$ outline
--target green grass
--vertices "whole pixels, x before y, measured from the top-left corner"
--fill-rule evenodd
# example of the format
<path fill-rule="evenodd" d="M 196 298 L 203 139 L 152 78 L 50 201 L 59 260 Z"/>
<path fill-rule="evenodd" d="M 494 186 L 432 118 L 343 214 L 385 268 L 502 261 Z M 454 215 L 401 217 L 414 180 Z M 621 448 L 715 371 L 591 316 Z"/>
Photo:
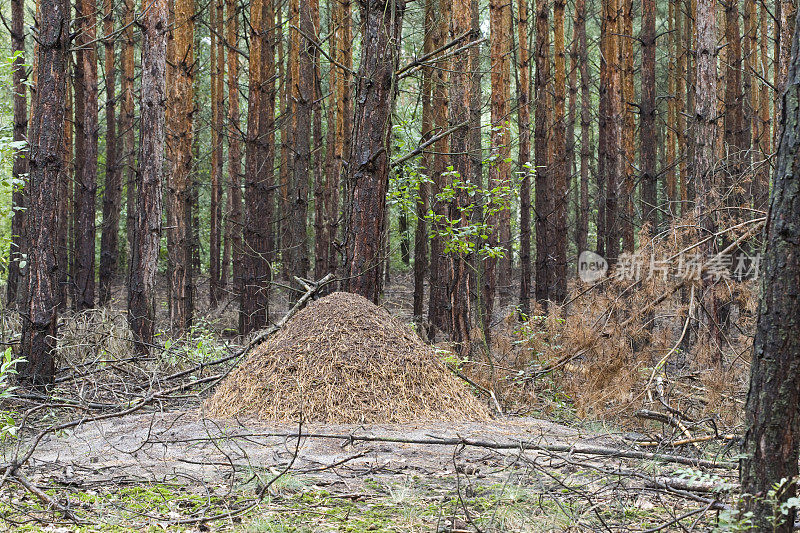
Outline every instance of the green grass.
<path fill-rule="evenodd" d="M 565 485 L 577 491 L 566 490 L 553 479 L 542 478 L 542 482 L 516 475 L 505 482 L 498 482 L 496 478 L 471 478 L 469 488 L 465 478 L 461 476 L 461 498 L 454 476 L 410 476 L 400 480 L 381 478 L 364 479 L 352 485 L 353 494 L 343 494 L 315 485 L 313 479 L 296 475 L 286 476 L 272 486 L 268 497 L 248 515 L 209 524 L 214 531 L 250 532 L 393 532 L 432 531 L 456 517 L 463 522 L 467 513 L 476 526 L 486 531 L 555 531 L 573 527 L 602 529 L 604 523 L 644 528 L 656 526 L 669 520 L 670 509 L 634 498 L 617 499 L 607 490 L 596 501 L 593 510 L 578 494 L 583 491 L 590 492 L 602 484 L 590 480 L 592 472 L 579 472 L 557 477 Z M 163 531 L 168 520 L 220 513 L 230 509 L 237 499 L 243 501 L 254 496 L 255 486 L 224 498 L 198 489 L 175 484 L 163 483 L 122 486 L 114 490 L 72 490 L 69 494 L 71 506 L 82 517 L 96 525 L 69 526 L 69 531 L 126 533 L 136 531 Z M 14 513 L 10 501 L 18 507 L 23 503 L 31 514 L 46 518 L 51 517 L 31 495 L 17 491 L 0 496 L 0 532 L 4 517 Z M 42 525 L 30 523 L 11 529 L 22 532 L 42 531 Z M 197 531 L 196 526 L 186 527 L 167 527 L 169 531 Z M 50 489 L 49 494 L 64 501 L 65 493 Z"/>

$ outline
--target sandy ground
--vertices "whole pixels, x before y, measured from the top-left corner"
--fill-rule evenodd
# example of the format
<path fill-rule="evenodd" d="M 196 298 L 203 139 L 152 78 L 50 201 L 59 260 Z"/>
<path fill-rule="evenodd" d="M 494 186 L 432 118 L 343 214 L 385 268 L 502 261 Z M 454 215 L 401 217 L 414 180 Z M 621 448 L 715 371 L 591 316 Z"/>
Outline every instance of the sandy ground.
<path fill-rule="evenodd" d="M 197 412 L 170 412 L 134 415 L 83 425 L 73 431 L 47 437 L 38 447 L 30 465 L 41 474 L 54 476 L 54 481 L 77 485 L 111 479 L 122 479 L 156 482 L 179 477 L 205 484 L 229 483 L 238 477 L 258 472 L 277 472 L 287 465 L 295 453 L 298 440 L 294 437 L 264 435 L 268 433 L 297 434 L 298 426 L 268 425 L 254 421 L 223 421 L 202 418 Z M 367 473 L 392 475 L 425 474 L 449 475 L 460 469 L 476 474 L 502 464 L 504 457 L 514 456 L 515 450 L 500 452 L 478 447 L 466 447 L 454 456 L 457 446 L 443 445 L 354 441 L 338 438 L 302 438 L 291 472 L 311 474 L 320 481 L 362 477 Z M 568 427 L 533 418 L 516 418 L 486 422 L 439 422 L 398 425 L 348 425 L 306 424 L 302 432 L 311 434 L 354 435 L 409 439 L 464 438 L 500 443 L 531 441 L 544 443 L 565 442 L 608 443 L 608 438 L 598 438 Z"/>

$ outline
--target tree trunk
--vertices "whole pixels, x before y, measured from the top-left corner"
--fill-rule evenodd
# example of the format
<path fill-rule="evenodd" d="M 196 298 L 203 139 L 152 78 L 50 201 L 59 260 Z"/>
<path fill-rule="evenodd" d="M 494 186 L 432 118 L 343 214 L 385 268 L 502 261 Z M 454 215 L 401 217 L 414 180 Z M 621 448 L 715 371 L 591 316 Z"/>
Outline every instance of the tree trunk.
<path fill-rule="evenodd" d="M 56 253 L 58 269 L 58 285 L 56 290 L 59 310 L 67 309 L 68 300 L 70 275 L 69 267 L 70 263 L 70 241 L 71 231 L 70 222 L 72 209 L 71 196 L 73 181 L 72 165 L 74 160 L 73 155 L 73 111 L 74 107 L 70 79 L 69 65 L 65 65 L 67 69 L 66 77 L 65 119 L 63 125 L 64 134 L 63 153 L 63 168 L 59 183 L 57 220 L 59 221 L 56 240 Z"/>
<path fill-rule="evenodd" d="M 263 196 L 260 200 L 257 223 L 265 228 L 266 236 L 264 243 L 267 260 L 276 258 L 275 233 L 276 229 L 275 216 L 275 184 L 274 170 L 276 154 L 275 147 L 275 133 L 276 129 L 275 114 L 277 91 L 275 81 L 276 75 L 275 48 L 279 45 L 280 9 L 276 9 L 276 3 L 271 0 L 263 3 L 263 27 L 260 58 L 261 62 L 262 95 L 259 101 L 260 107 L 258 125 L 258 148 L 261 154 L 259 172 L 264 175 L 260 182 L 260 192 Z M 276 13 L 279 17 L 276 23 Z"/>
<path fill-rule="evenodd" d="M 685 163 L 682 169 L 681 178 L 681 189 L 682 215 L 691 213 L 692 209 L 690 202 L 694 200 L 696 175 L 693 165 L 694 161 L 696 135 L 694 131 L 695 123 L 694 116 L 697 85 L 697 53 L 695 15 L 696 9 L 696 0 L 686 0 L 684 27 L 685 47 L 685 121 L 684 128 L 686 134 L 683 140 L 684 152 L 682 159 Z"/>
<path fill-rule="evenodd" d="M 676 65 L 680 52 L 679 38 L 680 10 L 674 2 L 670 2 L 668 13 L 668 55 L 675 59 L 668 62 L 668 89 L 666 135 L 666 155 L 664 166 L 666 213 L 670 215 L 669 223 L 677 212 L 676 207 L 677 194 L 676 167 L 678 163 L 676 149 L 678 103 L 679 97 L 677 79 L 677 69 Z M 645 193 L 648 186 L 643 183 L 642 196 L 643 205 L 647 200 Z M 645 209 L 653 209 L 644 205 Z M 648 189 L 647 195 L 651 194 Z M 644 143 L 641 144 L 644 150 Z"/>
<path fill-rule="evenodd" d="M 796 494 L 796 477 L 798 473 L 798 449 L 800 445 L 800 417 L 797 412 L 800 398 L 800 300 L 796 295 L 800 284 L 800 247 L 796 238 L 800 231 L 800 179 L 796 172 L 797 155 L 800 151 L 800 60 L 798 56 L 798 35 L 796 31 L 794 38 L 794 48 L 783 100 L 783 117 L 766 232 L 767 244 L 761 271 L 761 294 L 746 410 L 746 429 L 740 473 L 743 494 L 752 495 L 743 501 L 742 512 L 753 512 L 752 524 L 759 531 L 792 532 L 796 513 L 793 506 L 785 516 L 777 507 Z M 777 501 L 770 501 L 767 497 L 774 485 L 786 481 L 778 492 Z"/>
<path fill-rule="evenodd" d="M 619 219 L 622 236 L 623 248 L 626 252 L 633 253 L 634 249 L 634 208 L 635 185 L 634 181 L 635 163 L 635 120 L 632 106 L 635 100 L 634 75 L 633 30 L 633 0 L 618 0 L 620 4 L 620 12 L 618 37 L 620 60 L 620 70 L 622 82 L 622 100 L 620 104 L 621 120 L 621 132 L 622 150 L 620 163 L 622 171 L 621 175 L 622 181 L 620 185 L 622 213 Z M 654 136 L 650 144 L 656 145 L 657 141 Z"/>
<path fill-rule="evenodd" d="M 315 235 L 314 244 L 314 278 L 319 279 L 327 273 L 327 266 L 329 261 L 328 254 L 330 247 L 325 220 L 326 216 L 327 186 L 326 179 L 328 174 L 323 172 L 323 161 L 324 145 L 322 129 L 322 104 L 324 99 L 320 67 L 319 34 L 321 32 L 319 0 L 315 0 L 311 6 L 312 27 L 316 29 L 313 50 L 314 83 L 313 122 L 312 130 L 313 142 L 314 206 L 314 231 Z"/>
<path fill-rule="evenodd" d="M 780 131 L 777 125 L 781 119 L 782 107 L 781 97 L 787 81 L 792 49 L 791 50 L 796 14 L 796 6 L 797 0 L 776 0 L 776 28 L 775 51 L 774 86 L 777 92 L 774 96 L 775 100 L 773 121 L 776 125 L 774 132 L 775 145 L 776 147 Z"/>
<path fill-rule="evenodd" d="M 449 166 L 450 137 L 443 137 L 434 144 L 433 166 L 431 174 L 430 208 L 436 217 L 431 223 L 430 257 L 429 304 L 428 318 L 431 328 L 429 335 L 430 340 L 435 340 L 436 330 L 449 333 L 448 288 L 447 284 L 449 263 L 444 248 L 444 239 L 441 235 L 445 227 L 440 218 L 448 218 L 448 202 L 438 198 L 446 186 L 448 178 L 445 174 Z M 448 89 L 450 69 L 450 61 L 440 58 L 436 62 L 432 77 L 432 110 L 434 131 L 438 134 L 446 130 L 450 124 L 448 120 L 449 96 Z M 450 19 L 450 0 L 437 0 L 433 31 L 433 47 L 436 51 L 447 42 Z"/>
<path fill-rule="evenodd" d="M 168 30 L 168 9 L 166 0 L 155 0 L 144 16 L 143 25 L 142 57 L 140 151 L 137 189 L 138 193 L 133 251 L 131 261 L 128 302 L 129 323 L 134 335 L 137 353 L 144 355 L 148 353 L 153 339 L 155 320 L 155 280 L 158 266 L 162 211 L 162 179 L 165 145 L 166 61 L 166 34 Z"/>
<path fill-rule="evenodd" d="M 229 164 L 228 168 L 229 182 L 229 209 L 226 240 L 230 242 L 232 261 L 232 291 L 235 299 L 239 297 L 241 290 L 242 235 L 242 193 L 241 188 L 242 166 L 241 134 L 239 92 L 239 55 L 236 50 L 239 44 L 239 28 L 238 24 L 239 16 L 236 0 L 226 0 L 227 11 L 226 30 L 228 69 L 227 77 L 228 87 L 228 120 Z"/>
<path fill-rule="evenodd" d="M 95 205 L 97 185 L 98 143 L 99 126 L 98 121 L 98 92 L 96 38 L 96 6 L 94 0 L 79 0 L 76 7 L 76 15 L 80 27 L 77 40 L 78 47 L 76 69 L 76 104 L 81 113 L 76 114 L 79 134 L 75 138 L 79 146 L 80 157 L 76 156 L 75 233 L 76 237 L 74 263 L 75 308 L 79 311 L 95 307 Z"/>
<path fill-rule="evenodd" d="M 531 158 L 530 133 L 530 54 L 528 40 L 528 0 L 518 0 L 517 6 L 518 54 L 518 84 L 517 88 L 519 141 L 518 170 L 521 174 L 520 191 L 520 265 L 521 269 L 520 292 L 520 306 L 522 313 L 529 315 L 531 310 L 530 305 L 532 269 L 531 252 L 531 178 L 533 171 Z"/>
<path fill-rule="evenodd" d="M 619 245 L 620 227 L 618 213 L 618 178 L 623 175 L 623 165 L 621 159 L 621 143 L 620 134 L 622 122 L 622 88 L 619 64 L 619 39 L 618 33 L 619 7 L 618 0 L 609 0 L 604 2 L 601 23 L 601 37 L 602 47 L 600 69 L 600 117 L 599 130 L 600 140 L 598 176 L 598 187 L 601 192 L 599 200 L 602 204 L 602 211 L 599 215 L 598 240 L 604 239 L 604 247 L 598 248 L 600 255 L 604 255 L 613 263 L 619 255 Z"/>
<path fill-rule="evenodd" d="M 592 153 L 591 136 L 591 100 L 586 29 L 586 0 L 576 0 L 575 9 L 575 17 L 574 36 L 578 41 L 578 62 L 580 66 L 581 88 L 581 138 L 580 161 L 580 204 L 577 225 L 577 236 L 576 241 L 578 254 L 588 249 L 589 207 L 589 173 Z"/>
<path fill-rule="evenodd" d="M 13 187 L 12 204 L 11 240 L 10 244 L 6 294 L 7 305 L 13 306 L 17 298 L 18 286 L 20 281 L 21 241 L 24 232 L 23 227 L 25 210 L 23 188 L 28 170 L 28 158 L 25 152 L 31 150 L 29 146 L 24 150 L 15 151 L 12 170 L 12 182 Z M 11 27 L 12 53 L 20 54 L 14 59 L 13 68 L 13 141 L 20 144 L 26 140 L 28 124 L 27 109 L 27 95 L 25 53 L 24 0 L 12 0 L 11 5 L 12 29 Z"/>
<path fill-rule="evenodd" d="M 738 4 L 728 3 L 725 7 L 725 16 L 726 64 L 724 110 L 724 141 L 727 146 L 728 167 L 726 173 L 726 188 L 735 185 L 740 186 L 739 180 L 743 169 L 742 164 L 745 150 L 749 149 L 744 144 L 744 102 L 742 88 L 742 38 L 739 26 L 739 15 Z M 741 198 L 741 195 L 735 194 L 733 198 Z"/>
<path fill-rule="evenodd" d="M 484 162 L 482 146 L 482 74 L 483 70 L 482 65 L 481 45 L 479 43 L 472 46 L 469 51 L 472 70 L 470 74 L 470 109 L 469 122 L 471 173 L 468 178 L 472 186 L 479 190 L 484 188 L 483 176 Z M 472 253 L 468 259 L 468 264 L 470 268 L 470 285 L 475 318 L 479 323 L 479 331 L 483 331 L 486 317 L 481 292 L 484 264 L 477 253 Z M 471 29 L 470 40 L 477 43 L 481 38 L 481 21 L 479 0 L 471 0 L 470 7 L 470 17 Z M 479 250 L 483 243 L 482 239 L 476 238 L 475 250 Z M 480 215 L 477 211 L 472 214 L 473 223 Z"/>
<path fill-rule="evenodd" d="M 511 187 L 511 132 L 509 124 L 511 52 L 513 31 L 511 7 L 512 2 L 504 0 L 490 0 L 490 52 L 491 74 L 491 139 L 493 156 L 496 156 L 489 170 L 489 188 L 504 187 Z M 491 231 L 489 237 L 490 246 L 499 246 L 503 251 L 503 255 L 500 259 L 491 258 L 487 259 L 484 283 L 484 299 L 487 316 L 491 316 L 494 306 L 494 293 L 497 288 L 502 303 L 507 303 L 511 296 L 511 278 L 512 258 L 510 216 L 510 210 L 503 210 L 490 220 Z"/>
<path fill-rule="evenodd" d="M 403 205 L 398 217 L 398 232 L 400 236 L 400 252 L 401 260 L 406 268 L 410 266 L 411 254 L 409 220 L 407 209 Z M 397 170 L 403 174 L 405 173 L 402 168 Z M 406 179 L 404 175 L 402 179 Z"/>
<path fill-rule="evenodd" d="M 450 81 L 449 100 L 450 127 L 465 124 L 451 135 L 450 149 L 452 153 L 451 165 L 456 174 L 451 176 L 450 181 L 458 180 L 465 182 L 471 174 L 470 141 L 468 121 L 470 110 L 469 74 L 472 70 L 471 59 L 468 54 L 462 53 L 453 58 Z M 468 263 L 466 254 L 451 252 L 447 255 L 448 267 L 446 273 L 447 277 L 448 313 L 448 332 L 460 355 L 465 358 L 471 356 L 470 334 L 472 321 Z M 451 41 L 470 30 L 471 25 L 470 0 L 455 0 L 452 5 L 452 18 L 449 37 Z M 459 220 L 458 227 L 465 228 L 471 223 L 462 215 L 473 200 L 462 188 L 447 208 L 450 220 Z"/>
<path fill-rule="evenodd" d="M 567 209 L 574 211 L 574 217 L 576 228 L 580 218 L 580 185 L 579 180 L 573 181 L 577 174 L 578 169 L 576 161 L 576 131 L 578 100 L 579 47 L 580 43 L 575 28 L 575 18 L 578 14 L 577 10 L 573 8 L 572 17 L 572 38 L 569 47 L 569 65 L 567 69 L 567 93 L 566 142 L 565 154 L 567 177 L 567 187 L 570 200 L 567 204 Z M 568 246 L 569 238 L 568 229 L 564 247 Z M 576 189 L 572 190 L 575 184 Z"/>
<path fill-rule="evenodd" d="M 223 39 L 220 30 L 222 23 L 216 6 L 221 0 L 214 0 L 209 6 L 209 13 L 211 30 L 210 45 L 211 60 L 210 75 L 210 90 L 212 117 L 211 132 L 211 171 L 209 217 L 209 290 L 210 306 L 215 307 L 222 296 L 221 291 L 221 183 L 223 163 L 222 158 L 222 135 L 219 126 L 222 121 L 224 95 L 220 94 L 220 81 L 224 76 L 224 60 L 221 56 L 217 41 Z"/>
<path fill-rule="evenodd" d="M 58 275 L 55 242 L 58 225 L 57 210 L 52 207 L 57 204 L 63 161 L 63 143 L 69 22 L 69 5 L 61 0 L 40 0 L 40 14 L 38 27 L 37 76 L 37 102 L 31 113 L 31 143 L 29 164 L 30 198 L 27 222 L 28 238 L 37 245 L 31 246 L 28 259 L 30 263 L 24 308 L 21 347 L 27 361 L 19 365 L 20 379 L 38 386 L 52 383 L 54 375 L 54 359 L 57 335 L 57 291 Z"/>
<path fill-rule="evenodd" d="M 336 153 L 337 139 L 338 105 L 340 89 L 340 69 L 332 63 L 329 69 L 328 87 L 330 95 L 327 99 L 328 104 L 326 115 L 327 122 L 324 177 L 315 190 L 315 224 L 319 224 L 319 228 L 315 230 L 316 247 L 314 262 L 315 267 L 314 276 L 318 280 L 323 275 L 331 271 L 331 266 L 334 261 L 333 245 L 336 235 L 332 234 L 329 216 L 331 209 L 328 204 L 332 199 L 331 190 L 334 183 L 338 183 L 339 171 L 339 161 Z M 340 21 L 339 7 L 338 2 L 328 2 L 328 27 L 330 56 L 335 60 L 338 55 L 340 46 L 337 37 L 337 32 Z M 316 220 L 317 212 L 322 220 Z M 317 206 L 317 202 L 321 202 L 322 206 Z"/>
<path fill-rule="evenodd" d="M 271 209 L 269 203 L 272 197 L 267 191 L 272 182 L 271 162 L 266 172 L 261 171 L 266 159 L 266 151 L 261 144 L 268 142 L 267 127 L 272 128 L 274 117 L 267 114 L 268 103 L 274 92 L 268 95 L 264 76 L 270 70 L 264 66 L 273 62 L 273 50 L 271 45 L 273 7 L 271 0 L 260 0 L 250 4 L 250 25 L 251 29 L 249 67 L 248 125 L 245 162 L 245 189 L 244 198 L 245 206 L 244 217 L 242 285 L 239 324 L 240 334 L 247 334 L 266 325 L 269 300 L 269 286 L 271 274 L 269 258 L 269 237 Z"/>
<path fill-rule="evenodd" d="M 536 65 L 535 84 L 535 118 L 534 122 L 535 180 L 535 214 L 536 244 L 535 289 L 536 302 L 546 307 L 549 296 L 549 263 L 547 259 L 549 237 L 553 235 L 548 230 L 548 216 L 552 210 L 553 201 L 551 195 L 552 168 L 550 168 L 550 144 L 549 134 L 551 122 L 551 100 L 548 88 L 550 79 L 549 26 L 549 0 L 537 0 L 536 11 L 535 61 Z"/>
<path fill-rule="evenodd" d="M 119 224 L 122 186 L 117 146 L 116 117 L 116 71 L 114 46 L 116 40 L 112 37 L 114 30 L 114 0 L 108 0 L 105 4 L 103 32 L 107 37 L 104 43 L 105 59 L 106 110 L 106 161 L 105 184 L 103 200 L 103 216 L 100 251 L 99 286 L 99 304 L 104 305 L 110 301 L 112 284 L 117 272 Z"/>
<path fill-rule="evenodd" d="M 191 184 L 193 137 L 194 93 L 194 0 L 174 0 L 174 24 L 172 32 L 173 59 L 171 80 L 168 90 L 168 105 L 171 120 L 168 128 L 167 149 L 170 165 L 170 172 L 167 179 L 168 223 L 167 239 L 168 247 L 170 298 L 170 325 L 178 334 L 187 331 L 191 326 L 193 314 L 191 292 L 192 287 Z"/>
<path fill-rule="evenodd" d="M 346 242 L 347 252 L 346 266 L 348 290 L 377 302 L 381 291 L 381 238 L 386 212 L 386 193 L 388 186 L 389 156 L 389 138 L 391 131 L 391 115 L 397 90 L 395 75 L 399 60 L 399 45 L 405 4 L 403 0 L 360 0 L 363 41 L 358 76 L 353 140 L 348 163 L 348 181 L 349 207 Z"/>
<path fill-rule="evenodd" d="M 642 73 L 640 114 L 641 184 L 641 208 L 644 221 L 649 222 L 651 235 L 656 232 L 658 220 L 657 180 L 656 161 L 656 111 L 656 21 L 655 0 L 643 0 L 641 37 L 642 45 Z M 674 127 L 674 121 L 667 126 Z"/>
<path fill-rule="evenodd" d="M 294 104 L 293 131 L 290 135 L 292 139 L 293 157 L 292 171 L 286 197 L 286 210 L 282 215 L 285 229 L 283 247 L 285 273 L 290 280 L 295 276 L 306 277 L 309 266 L 307 234 L 307 213 L 308 195 L 311 172 L 311 151 L 312 113 L 315 89 L 315 66 L 314 61 L 316 50 L 314 45 L 317 31 L 312 22 L 313 1 L 303 0 L 291 0 L 300 4 L 292 9 L 298 12 L 300 33 L 292 29 L 295 57 L 290 57 L 290 64 L 294 70 L 292 92 Z"/>
<path fill-rule="evenodd" d="M 688 156 L 686 136 L 687 122 L 686 118 L 690 111 L 688 107 L 687 79 L 688 47 L 689 40 L 688 19 L 684 15 L 680 3 L 676 7 L 675 34 L 677 54 L 676 69 L 676 100 L 675 104 L 676 110 L 676 133 L 675 138 L 676 142 L 677 176 L 678 192 L 675 199 L 677 204 L 674 210 L 675 215 L 686 213 L 687 186 L 687 162 Z"/>
<path fill-rule="evenodd" d="M 133 25 L 135 10 L 134 0 L 123 0 L 124 10 L 123 18 L 124 28 L 122 34 L 124 41 L 124 48 L 122 54 L 121 100 L 122 106 L 120 117 L 120 132 L 123 143 L 123 151 L 120 165 L 125 168 L 126 206 L 126 220 L 127 258 L 131 257 L 133 252 L 133 240 L 135 232 L 135 220 L 137 172 L 134 122 L 135 118 L 134 95 L 134 63 L 135 47 L 133 33 Z M 130 270 L 130 260 L 128 259 L 126 265 Z"/>
<path fill-rule="evenodd" d="M 742 76 L 743 120 L 742 126 L 743 132 L 742 146 L 746 149 L 742 162 L 745 167 L 751 167 L 754 159 L 754 120 L 757 103 L 755 87 L 756 78 L 753 74 L 754 61 L 757 48 L 756 2 L 746 2 L 744 8 L 742 19 L 743 23 L 742 44 Z M 752 199 L 754 194 L 754 182 L 752 172 L 750 172 L 747 191 L 748 197 Z"/>
<path fill-rule="evenodd" d="M 548 299 L 559 304 L 566 300 L 567 292 L 567 270 L 566 247 L 567 240 L 568 186 L 569 166 L 566 158 L 567 148 L 565 113 L 566 95 L 566 51 L 564 33 L 564 22 L 565 0 L 555 0 L 554 5 L 554 109 L 555 117 L 553 133 L 553 142 L 550 148 L 553 155 L 553 167 L 550 200 L 552 209 L 547 221 L 548 229 L 551 233 L 547 238 L 547 259 L 551 264 L 548 268 Z"/>
<path fill-rule="evenodd" d="M 298 33 L 288 28 L 288 38 L 282 33 L 278 38 L 279 45 L 278 50 L 279 55 L 278 62 L 279 73 L 278 78 L 282 84 L 280 89 L 281 99 L 280 103 L 281 111 L 281 147 L 279 171 L 279 184 L 278 213 L 274 230 L 276 234 L 276 256 L 272 259 L 278 259 L 277 253 L 279 249 L 283 260 L 286 225 L 285 219 L 288 212 L 288 190 L 294 162 L 292 150 L 293 142 L 294 103 L 293 98 L 294 77 L 296 48 L 296 40 L 293 36 Z M 298 26 L 297 14 L 294 8 L 298 4 L 290 0 L 287 27 Z M 282 14 L 283 10 L 279 7 L 276 11 L 278 18 L 278 31 L 282 32 Z M 288 279 L 288 272 L 287 268 L 282 268 L 281 274 L 284 279 Z M 288 46 L 282 45 L 285 39 Z"/>
<path fill-rule="evenodd" d="M 771 152 L 772 127 L 769 103 L 771 98 L 772 89 L 762 82 L 759 94 L 758 116 L 759 129 L 758 142 L 759 150 L 762 160 L 758 174 L 756 178 L 757 184 L 757 189 L 760 193 L 754 198 L 754 204 L 757 209 L 764 209 L 768 208 L 769 182 L 769 166 L 763 163 Z M 760 28 L 761 42 L 759 58 L 759 70 L 764 77 L 770 68 L 768 55 L 769 43 L 767 19 L 770 15 L 766 3 L 762 1 L 760 12 Z"/>
<path fill-rule="evenodd" d="M 715 144 L 717 137 L 717 92 L 716 17 L 714 0 L 698 0 L 695 18 L 697 33 L 696 83 L 694 137 L 695 135 L 695 149 L 692 166 L 695 178 L 696 199 L 695 204 L 695 215 L 701 230 L 700 237 L 713 234 L 716 229 L 713 210 L 718 199 L 718 193 L 714 167 L 715 155 Z M 707 278 L 704 282 L 703 305 L 705 312 L 701 323 L 705 326 L 708 340 L 712 342 L 718 339 L 719 303 Z M 702 249 L 708 258 L 717 252 L 716 240 L 712 239 Z M 716 362 L 722 362 L 717 355 Z"/>
<path fill-rule="evenodd" d="M 424 297 L 424 283 L 426 274 L 428 270 L 428 247 L 429 242 L 427 218 L 430 205 L 430 187 L 428 179 L 422 179 L 419 184 L 418 195 L 416 207 L 417 221 L 415 232 L 414 269 L 414 287 L 413 314 L 415 322 L 419 323 L 423 320 Z M 422 107 L 420 143 L 426 142 L 432 135 L 433 126 L 432 89 L 433 69 L 425 64 L 422 69 L 421 93 Z M 428 55 L 434 51 L 433 36 L 435 29 L 435 0 L 426 0 L 425 5 L 423 55 Z M 426 178 L 430 176 L 433 168 L 433 155 L 428 151 L 423 151 L 421 158 L 421 171 Z"/>

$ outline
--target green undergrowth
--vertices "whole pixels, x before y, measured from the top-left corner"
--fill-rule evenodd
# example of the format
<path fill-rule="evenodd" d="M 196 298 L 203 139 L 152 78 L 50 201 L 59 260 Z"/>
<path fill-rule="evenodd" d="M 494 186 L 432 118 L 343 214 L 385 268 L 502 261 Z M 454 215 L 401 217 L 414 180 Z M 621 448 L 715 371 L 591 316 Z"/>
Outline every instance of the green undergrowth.
<path fill-rule="evenodd" d="M 607 493 L 588 504 L 598 487 L 587 473 L 555 474 L 545 479 L 511 476 L 501 481 L 495 476 L 483 478 L 447 475 L 365 478 L 360 482 L 338 482 L 326 487 L 318 480 L 289 474 L 271 486 L 269 496 L 256 508 L 245 515 L 207 523 L 183 526 L 169 525 L 177 520 L 217 514 L 239 508 L 259 489 L 258 483 L 251 483 L 235 494 L 216 494 L 210 489 L 170 483 L 126 485 L 109 490 L 48 489 L 47 493 L 63 504 L 68 498 L 70 508 L 90 525 L 47 523 L 53 515 L 44 511 L 39 501 L 29 494 L 18 491 L 8 491 L 0 497 L 0 530 L 27 532 L 50 531 L 66 532 L 201 531 L 268 532 L 304 532 L 333 531 L 346 532 L 449 531 L 452 527 L 474 531 L 551 531 L 601 529 L 610 525 L 625 525 L 645 529 L 663 524 L 677 511 L 666 502 L 655 504 L 634 493 L 612 497 Z M 31 517 L 39 518 L 45 522 L 35 523 Z"/>

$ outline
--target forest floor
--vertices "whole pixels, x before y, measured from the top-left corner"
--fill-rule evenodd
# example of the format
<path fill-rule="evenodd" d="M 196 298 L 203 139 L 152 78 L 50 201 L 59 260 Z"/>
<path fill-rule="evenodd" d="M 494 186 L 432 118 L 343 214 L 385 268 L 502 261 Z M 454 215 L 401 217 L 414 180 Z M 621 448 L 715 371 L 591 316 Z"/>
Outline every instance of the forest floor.
<path fill-rule="evenodd" d="M 0 491 L 0 531 L 374 531 L 492 532 L 497 531 L 723 531 L 737 527 L 731 509 L 736 493 L 735 439 L 701 437 L 699 425 L 686 427 L 667 416 L 631 426 L 618 419 L 579 418 L 569 403 L 546 387 L 537 387 L 538 404 L 525 410 L 508 408 L 491 421 L 390 424 L 334 424 L 272 425 L 250 419 L 224 420 L 209 418 L 202 407 L 211 387 L 229 371 L 243 340 L 227 337 L 235 316 L 226 305 L 197 321 L 202 325 L 183 341 L 163 344 L 163 353 L 142 360 L 124 353 L 124 315 L 110 310 L 70 316 L 62 329 L 62 360 L 56 386 L 47 397 L 21 395 L 0 405 L 0 466 L 20 463 L 19 469 L 5 469 L 8 480 Z M 411 293 L 402 277 L 387 289 L 386 309 L 407 320 Z M 278 298 L 273 314 L 279 317 L 289 306 Z M 0 326 L 7 332 L 17 327 L 8 316 Z"/>
<path fill-rule="evenodd" d="M 580 453 L 591 450 L 632 450 L 627 436 L 524 417 L 482 422 L 401 425 L 334 425 L 274 426 L 252 421 L 221 421 L 204 418 L 199 409 L 122 416 L 46 437 L 37 449 L 28 469 L 30 480 L 71 506 L 89 523 L 83 530 L 154 530 L 317 531 L 552 531 L 679 529 L 678 517 L 686 516 L 681 526 L 710 530 L 726 491 L 731 490 L 735 472 L 725 468 L 701 468 L 644 458 L 629 458 Z M 74 531 L 76 525 L 54 524 L 48 528 L 34 522 L 14 530 Z M 262 501 L 247 513 L 236 515 L 271 481 Z M 9 506 L 17 506 L 33 496 L 18 493 L 10 496 Z M 564 445 L 573 451 L 552 451 Z M 234 516 L 210 521 L 229 512 Z M 298 429 L 307 436 L 297 441 Z"/>

